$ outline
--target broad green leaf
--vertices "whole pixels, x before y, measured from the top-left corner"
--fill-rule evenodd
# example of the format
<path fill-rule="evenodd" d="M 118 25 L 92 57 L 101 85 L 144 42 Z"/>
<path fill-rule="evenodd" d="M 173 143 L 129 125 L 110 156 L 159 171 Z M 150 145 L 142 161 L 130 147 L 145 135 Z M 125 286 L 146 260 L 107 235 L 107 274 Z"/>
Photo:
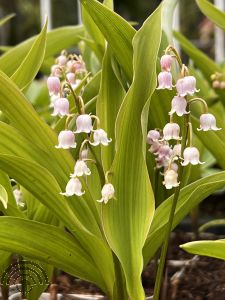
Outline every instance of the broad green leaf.
<path fill-rule="evenodd" d="M 224 186 L 225 182 L 225 172 L 219 172 L 219 173 L 200 179 L 189 185 L 185 187 L 181 190 L 177 205 L 173 224 L 172 228 L 175 228 L 184 217 L 197 205 L 203 200 L 217 190 Z M 169 213 L 173 196 L 173 194 L 157 208 L 145 245 L 143 250 L 144 260 L 146 265 L 154 255 L 157 250 L 163 242 L 164 234 L 167 224 L 169 217 Z"/>
<path fill-rule="evenodd" d="M 142 111 L 153 92 L 156 86 L 156 63 L 158 51 L 160 43 L 161 29 L 161 7 L 159 7 L 147 20 L 135 36 L 133 41 L 134 53 L 134 80 L 122 104 L 116 124 L 116 136 L 117 150 L 112 169 L 112 181 L 115 188 L 115 196 L 117 200 L 112 200 L 106 205 L 103 204 L 103 219 L 104 227 L 108 242 L 120 261 L 125 274 L 129 298 L 133 300 L 145 299 L 140 277 L 143 265 L 142 248 L 145 242 L 154 212 L 154 198 L 148 174 L 144 156 L 143 142 L 142 123 L 141 121 Z"/>
<path fill-rule="evenodd" d="M 115 56 L 119 63 L 122 67 L 129 81 L 131 81 L 133 72 L 132 67 L 132 58 L 133 54 L 132 43 L 132 39 L 136 31 L 130 26 L 130 24 L 117 14 L 112 11 L 99 2 L 95 0 L 81 0 L 81 3 L 100 30 L 109 44 Z"/>
<path fill-rule="evenodd" d="M 5 251 L 16 252 L 24 256 L 42 261 L 48 264 L 52 264 L 65 271 L 73 275 L 95 283 L 104 290 L 104 286 L 101 286 L 101 277 L 90 259 L 79 245 L 73 240 L 72 236 L 63 230 L 51 225 L 43 224 L 38 222 L 11 217 L 0 217 L 0 249 Z"/>
<path fill-rule="evenodd" d="M 12 254 L 9 252 L 0 250 L 0 258 L 1 256 L 0 263 L 0 276 L 3 273 L 10 263 L 11 261 Z M 0 220 L 2 218 L 1 216 Z"/>
<path fill-rule="evenodd" d="M 46 23 L 41 32 L 37 37 L 34 42 L 30 50 L 15 73 L 11 76 L 11 78 L 20 89 L 22 90 L 34 79 L 40 68 L 45 54 L 46 41 L 47 25 L 47 20 Z"/>
<path fill-rule="evenodd" d="M 225 260 L 225 240 L 217 240 L 215 241 L 197 241 L 184 244 L 180 246 L 181 248 L 189 253 L 200 255 L 208 256 L 211 257 Z"/>
<path fill-rule="evenodd" d="M 119 108 L 125 95 L 125 91 L 118 80 L 112 68 L 112 57 L 111 52 L 109 46 L 104 57 L 102 69 L 102 74 L 101 85 L 97 102 L 96 109 L 97 114 L 100 118 L 101 122 L 101 127 L 106 131 L 108 135 L 112 140 L 108 147 L 101 146 L 101 153 L 102 161 L 105 172 L 109 170 L 113 161 L 114 156 L 115 152 L 115 124 Z"/>
<path fill-rule="evenodd" d="M 218 26 L 222 28 L 223 29 L 225 29 L 225 13 L 220 10 L 213 5 L 213 4 L 206 0 L 196 0 L 196 2 L 203 14 L 207 17 Z"/>
<path fill-rule="evenodd" d="M 10 14 L 5 17 L 0 19 L 0 28 L 2 26 L 14 17 L 17 15 L 13 13 L 11 14 Z"/>
<path fill-rule="evenodd" d="M 112 10 L 114 10 L 114 1 L 112 0 L 104 0 L 103 3 L 105 6 Z"/>
<path fill-rule="evenodd" d="M 68 26 L 64 27 L 61 27 L 53 30 L 47 33 L 47 38 L 45 55 L 45 59 L 53 56 L 61 52 L 62 49 L 66 49 L 70 47 L 78 44 L 81 39 L 83 34 L 84 34 L 84 30 L 83 26 Z M 10 77 L 18 68 L 24 59 L 29 50 L 34 42 L 36 37 L 33 37 L 29 39 L 14 47 L 10 50 L 0 57 L 0 69 L 4 72 Z"/>
<path fill-rule="evenodd" d="M 172 46 L 173 42 L 173 37 L 172 33 L 173 27 L 173 23 L 174 17 L 173 19 L 174 11 L 178 2 L 178 0 L 165 0 L 163 1 L 162 10 L 162 27 L 164 31 L 166 34 L 168 41 Z"/>
<path fill-rule="evenodd" d="M 0 201 L 4 208 L 7 209 L 8 201 L 8 196 L 7 192 L 4 187 L 4 185 L 3 187 L 0 183 Z"/>

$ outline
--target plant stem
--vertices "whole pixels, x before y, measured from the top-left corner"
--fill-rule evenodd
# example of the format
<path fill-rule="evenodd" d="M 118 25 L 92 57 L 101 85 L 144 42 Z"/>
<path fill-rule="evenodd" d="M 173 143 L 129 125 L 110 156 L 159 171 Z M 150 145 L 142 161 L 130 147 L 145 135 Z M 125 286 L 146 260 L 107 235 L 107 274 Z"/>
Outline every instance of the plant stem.
<path fill-rule="evenodd" d="M 174 216 L 176 208 L 177 203 L 179 196 L 182 184 L 183 168 L 180 164 L 178 171 L 178 179 L 180 182 L 180 184 L 175 190 L 174 196 L 172 200 L 172 204 L 169 217 L 169 220 L 167 224 L 166 229 L 164 241 L 161 252 L 159 265 L 158 267 L 155 286 L 154 289 L 154 295 L 153 300 L 158 300 L 159 299 L 162 282 L 163 273 L 166 259 L 167 252 L 170 236 L 171 231 L 172 229 Z M 184 122 L 183 132 L 182 147 L 181 153 L 183 153 L 184 148 L 185 148 L 188 135 L 188 131 L 189 127 L 188 125 L 189 121 L 189 116 L 186 115 Z"/>

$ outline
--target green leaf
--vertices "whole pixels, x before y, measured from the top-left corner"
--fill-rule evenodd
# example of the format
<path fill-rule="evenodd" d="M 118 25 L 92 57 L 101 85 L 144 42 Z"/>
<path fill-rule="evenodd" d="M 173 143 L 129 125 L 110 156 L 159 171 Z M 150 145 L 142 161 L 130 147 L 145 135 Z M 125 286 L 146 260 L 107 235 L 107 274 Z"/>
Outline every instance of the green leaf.
<path fill-rule="evenodd" d="M 17 15 L 13 13 L 11 14 L 10 14 L 5 17 L 1 19 L 0 20 L 0 28 L 2 26 L 14 17 Z"/>
<path fill-rule="evenodd" d="M 45 52 L 46 42 L 47 24 L 47 20 L 41 32 L 37 37 L 34 42 L 30 50 L 19 67 L 16 71 L 11 77 L 11 78 L 22 91 L 35 77 L 40 68 L 44 58 Z"/>
<path fill-rule="evenodd" d="M 214 241 L 197 241 L 184 244 L 180 246 L 181 248 L 189 253 L 195 254 L 198 255 L 202 255 L 211 257 L 225 260 L 225 240 L 218 240 Z"/>
<path fill-rule="evenodd" d="M 5 209 L 7 209 L 8 201 L 8 196 L 7 192 L 4 187 L 0 184 L 0 201 Z"/>
<path fill-rule="evenodd" d="M 106 131 L 108 135 L 112 140 L 108 147 L 101 146 L 101 154 L 103 166 L 105 172 L 109 170 L 112 164 L 115 152 L 115 124 L 119 108 L 126 93 L 115 75 L 114 71 L 113 71 L 111 58 L 112 58 L 110 47 L 108 47 L 104 57 L 102 69 L 102 76 L 100 89 L 96 107 L 96 113 L 99 117 L 101 121 L 101 127 Z"/>
<path fill-rule="evenodd" d="M 102 33 L 107 41 L 110 45 L 113 52 L 120 65 L 122 66 L 127 77 L 131 82 L 133 73 L 132 66 L 132 58 L 133 54 L 132 43 L 132 39 L 136 31 L 131 27 L 129 23 L 127 22 L 121 17 L 102 4 L 95 0 L 80 0 L 83 6 L 91 17 Z"/>
<path fill-rule="evenodd" d="M 154 198 L 148 174 L 144 156 L 143 141 L 145 137 L 142 132 L 142 112 L 145 106 L 152 94 L 156 86 L 156 62 L 160 43 L 161 29 L 161 7 L 159 7 L 147 20 L 135 36 L 133 41 L 134 53 L 134 80 L 124 100 L 119 113 L 116 124 L 116 136 L 117 150 L 112 169 L 112 181 L 115 188 L 115 196 L 117 200 L 112 200 L 106 205 L 103 204 L 103 219 L 104 227 L 108 242 L 120 261 L 125 274 L 128 293 L 131 300 L 145 299 L 144 293 L 140 279 L 143 265 L 142 248 L 145 242 L 154 212 Z"/>
<path fill-rule="evenodd" d="M 42 261 L 48 264 L 51 264 L 73 275 L 95 283 L 104 290 L 104 286 L 101 286 L 101 277 L 90 259 L 79 245 L 73 240 L 72 236 L 63 230 L 51 225 L 43 224 L 38 222 L 11 217 L 0 217 L 0 249 L 5 251 L 16 252 L 24 256 Z"/>
<path fill-rule="evenodd" d="M 189 185 L 185 187 L 181 190 L 176 209 L 175 216 L 172 228 L 175 228 L 186 215 L 197 205 L 203 200 L 217 190 L 224 186 L 225 182 L 225 172 L 219 172 L 219 173 L 200 179 Z M 173 195 L 172 195 L 157 208 L 143 251 L 144 259 L 146 265 L 154 255 L 157 250 L 163 242 L 164 234 L 168 221 L 170 208 Z"/>
<path fill-rule="evenodd" d="M 45 59 L 49 58 L 61 52 L 62 49 L 66 49 L 70 47 L 78 44 L 81 39 L 83 34 L 84 34 L 84 30 L 83 26 L 68 26 L 64 27 L 61 27 L 53 30 L 47 33 L 47 38 L 45 55 Z M 19 67 L 34 42 L 36 37 L 33 37 L 29 39 L 14 47 L 10 50 L 0 57 L 0 69 L 10 77 Z"/>
<path fill-rule="evenodd" d="M 206 0 L 196 0 L 196 2 L 203 14 L 208 17 L 211 21 L 215 23 L 215 24 L 223 29 L 225 29 L 225 13 L 220 10 L 213 5 L 213 4 Z"/>
<path fill-rule="evenodd" d="M 173 23 L 174 17 L 173 19 L 174 11 L 178 2 L 178 0 L 165 0 L 163 1 L 162 18 L 162 27 L 164 31 L 165 32 L 169 43 L 172 44 L 173 44 L 173 37 L 172 33 Z"/>

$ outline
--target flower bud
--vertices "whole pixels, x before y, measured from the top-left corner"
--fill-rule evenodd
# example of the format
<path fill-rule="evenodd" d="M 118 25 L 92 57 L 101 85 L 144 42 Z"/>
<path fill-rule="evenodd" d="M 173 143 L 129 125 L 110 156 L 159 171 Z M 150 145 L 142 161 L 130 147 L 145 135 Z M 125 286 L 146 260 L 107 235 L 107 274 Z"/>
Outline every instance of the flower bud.
<path fill-rule="evenodd" d="M 53 65 L 51 68 L 51 72 L 52 76 L 61 77 L 62 73 L 61 67 L 58 65 Z"/>
<path fill-rule="evenodd" d="M 147 142 L 148 144 L 152 144 L 160 139 L 160 135 L 159 131 L 155 130 L 150 130 L 147 135 Z"/>
<path fill-rule="evenodd" d="M 216 89 L 220 88 L 220 81 L 216 80 L 212 82 L 212 87 Z"/>
<path fill-rule="evenodd" d="M 172 74 L 169 72 L 165 71 L 158 73 L 158 79 L 159 87 L 158 85 L 157 89 L 167 89 L 171 90 L 173 86 L 172 85 Z"/>
<path fill-rule="evenodd" d="M 77 130 L 76 129 L 75 133 L 79 133 L 83 132 L 86 133 L 90 133 L 92 130 L 93 129 L 91 116 L 87 114 L 82 114 L 78 116 L 76 120 L 76 124 Z"/>
<path fill-rule="evenodd" d="M 179 137 L 180 129 L 179 125 L 176 123 L 167 123 L 163 129 L 163 138 L 168 141 L 169 140 L 173 139 L 177 140 L 180 140 L 181 138 Z"/>
<path fill-rule="evenodd" d="M 75 136 L 73 132 L 69 130 L 64 130 L 59 133 L 58 140 L 58 145 L 54 147 L 59 148 L 67 149 L 72 148 L 76 148 Z"/>
<path fill-rule="evenodd" d="M 66 77 L 70 84 L 74 84 L 76 80 L 75 74 L 71 72 L 70 72 L 66 74 Z"/>
<path fill-rule="evenodd" d="M 186 99 L 184 97 L 176 96 L 172 99 L 171 105 L 172 103 L 172 107 L 170 112 L 169 113 L 171 116 L 174 112 L 175 113 L 179 116 L 183 116 L 184 114 L 188 114 L 187 110 L 186 112 L 187 103 Z"/>
<path fill-rule="evenodd" d="M 162 56 L 160 60 L 160 62 L 162 70 L 170 72 L 169 71 L 171 70 L 171 66 L 173 59 L 171 56 L 171 55 L 166 54 Z"/>
<path fill-rule="evenodd" d="M 54 94 L 55 95 L 59 94 L 60 92 L 61 87 L 59 78 L 55 76 L 52 76 L 48 77 L 47 81 L 48 91 L 49 89 L 49 94 L 52 95 Z"/>
<path fill-rule="evenodd" d="M 194 93 L 200 91 L 196 89 L 196 80 L 194 76 L 186 76 L 186 77 L 179 79 L 176 84 L 176 88 L 179 96 L 183 97 L 187 95 L 191 95 L 191 97 Z"/>
<path fill-rule="evenodd" d="M 93 136 L 94 142 L 90 142 L 91 145 L 96 146 L 100 144 L 105 145 L 103 146 L 108 146 L 108 145 L 112 140 L 113 139 L 108 139 L 107 134 L 103 129 L 97 129 L 96 131 L 95 129 Z"/>
<path fill-rule="evenodd" d="M 218 128 L 216 125 L 216 120 L 215 116 L 210 113 L 205 113 L 207 114 L 202 114 L 200 117 L 200 128 L 196 129 L 199 131 L 203 131 L 214 130 L 214 131 L 221 130 L 221 128 Z"/>
<path fill-rule="evenodd" d="M 110 199 L 114 198 L 115 190 L 112 184 L 110 183 L 108 183 L 104 185 L 101 192 L 102 198 L 99 200 L 96 201 L 100 202 L 104 202 L 106 204 Z"/>
<path fill-rule="evenodd" d="M 77 178 L 71 178 L 67 184 L 66 187 L 66 192 L 62 193 L 59 194 L 69 197 L 70 196 L 76 195 L 79 196 L 81 196 L 85 193 L 83 192 L 82 191 L 82 185 L 79 179 Z"/>
<path fill-rule="evenodd" d="M 184 166 L 187 166 L 189 163 L 193 165 L 202 164 L 204 163 L 202 161 L 201 163 L 199 159 L 200 155 L 198 149 L 195 147 L 189 147 L 185 148 L 183 155 L 184 156 L 184 160 L 181 164 Z"/>
<path fill-rule="evenodd" d="M 85 159 L 89 158 L 88 157 L 88 149 L 84 149 L 81 151 L 81 155 L 80 156 L 82 160 Z"/>
<path fill-rule="evenodd" d="M 169 159 L 172 154 L 172 150 L 169 145 L 161 145 L 156 153 L 158 155 L 158 159 L 165 159 L 163 158 Z"/>
<path fill-rule="evenodd" d="M 78 160 L 75 165 L 74 169 L 74 173 L 69 176 L 74 177 L 80 177 L 84 175 L 90 175 L 91 173 L 91 172 L 86 163 L 82 160 Z"/>
<path fill-rule="evenodd" d="M 67 57 L 64 55 L 60 55 L 57 59 L 57 63 L 62 66 L 66 65 L 67 61 Z"/>
<path fill-rule="evenodd" d="M 56 99 L 53 105 L 54 107 L 54 113 L 53 111 L 52 116 L 56 116 L 59 115 L 61 117 L 65 116 L 66 114 L 68 117 L 69 113 L 69 101 L 65 98 L 60 98 Z"/>
<path fill-rule="evenodd" d="M 172 169 L 170 169 L 166 171 L 164 175 L 164 179 L 163 184 L 165 185 L 166 189 L 173 189 L 171 188 L 175 187 L 179 186 L 180 183 L 178 183 L 178 176 L 177 172 Z"/>

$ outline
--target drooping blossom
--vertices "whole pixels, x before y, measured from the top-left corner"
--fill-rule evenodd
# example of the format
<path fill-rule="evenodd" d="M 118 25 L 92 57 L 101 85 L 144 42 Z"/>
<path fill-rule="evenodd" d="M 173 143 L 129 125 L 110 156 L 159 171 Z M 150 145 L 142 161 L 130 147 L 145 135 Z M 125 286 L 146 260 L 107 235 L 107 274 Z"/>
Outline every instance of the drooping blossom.
<path fill-rule="evenodd" d="M 66 190 L 63 194 L 62 191 L 60 194 L 68 197 L 71 196 L 75 195 L 80 196 L 81 196 L 86 192 L 82 191 L 82 185 L 79 179 L 77 178 L 71 178 L 67 184 L 66 186 Z"/>
<path fill-rule="evenodd" d="M 182 115 L 190 113 L 186 111 L 187 103 L 186 99 L 183 97 L 179 96 L 175 96 L 172 100 L 171 104 L 172 108 L 171 106 L 171 111 L 168 113 L 171 115 L 175 113 L 179 116 L 184 116 Z"/>
<path fill-rule="evenodd" d="M 61 87 L 59 78 L 55 76 L 49 76 L 47 80 L 47 84 L 50 96 L 51 95 L 58 95 L 60 92 Z"/>
<path fill-rule="evenodd" d="M 90 133 L 92 130 L 93 129 L 91 116 L 87 114 L 82 114 L 78 116 L 76 120 L 76 124 L 77 130 L 76 129 L 75 133 L 82 133 L 80 132 L 86 133 Z"/>
<path fill-rule="evenodd" d="M 101 192 L 102 198 L 99 200 L 96 201 L 100 202 L 104 202 L 106 204 L 110 199 L 114 198 L 115 190 L 112 184 L 110 183 L 106 183 L 103 187 Z"/>
<path fill-rule="evenodd" d="M 162 56 L 160 60 L 161 69 L 165 71 L 168 71 L 168 73 L 171 69 L 171 67 L 173 59 L 171 55 L 166 54 Z"/>
<path fill-rule="evenodd" d="M 188 147 L 184 149 L 184 151 L 183 156 L 184 160 L 181 164 L 184 166 L 187 166 L 189 163 L 193 165 L 202 164 L 204 163 L 202 162 L 200 162 L 200 158 L 198 157 L 200 157 L 199 150 L 195 147 Z"/>
<path fill-rule="evenodd" d="M 172 83 L 172 75 L 171 73 L 166 71 L 163 71 L 158 74 L 158 84 L 159 84 L 157 88 L 158 89 L 167 89 L 171 90 L 173 86 Z"/>
<path fill-rule="evenodd" d="M 62 66 L 66 65 L 67 61 L 67 57 L 64 55 L 59 55 L 61 56 L 57 57 L 57 63 Z"/>
<path fill-rule="evenodd" d="M 91 175 L 91 172 L 87 165 L 85 161 L 81 160 L 78 160 L 75 165 L 74 169 L 74 173 L 69 176 L 74 177 L 80 177 L 84 175 Z"/>
<path fill-rule="evenodd" d="M 57 115 L 61 117 L 66 116 L 68 116 L 70 114 L 69 109 L 69 103 L 68 99 L 64 98 L 59 98 L 57 99 L 56 99 L 53 105 L 54 109 L 53 114 L 52 112 L 52 116 L 57 116 Z"/>
<path fill-rule="evenodd" d="M 153 143 L 158 141 L 160 138 L 160 132 L 156 130 L 150 130 L 147 135 L 147 143 L 149 144 L 153 144 Z"/>
<path fill-rule="evenodd" d="M 76 148 L 75 136 L 73 132 L 69 130 L 64 130 L 59 133 L 58 140 L 58 145 L 54 147 L 59 148 L 67 149 L 72 148 Z"/>
<path fill-rule="evenodd" d="M 180 183 L 178 181 L 178 176 L 177 172 L 172 169 L 168 169 L 165 173 L 164 175 L 164 179 L 163 184 L 165 185 L 166 189 L 173 189 L 171 188 L 175 187 L 179 186 Z"/>
<path fill-rule="evenodd" d="M 177 80 L 176 87 L 178 95 L 179 96 L 184 97 L 188 95 L 191 95 L 191 97 L 194 93 L 200 91 L 196 89 L 196 80 L 194 76 L 187 76 Z"/>
<path fill-rule="evenodd" d="M 222 129 L 220 127 L 219 129 L 216 125 L 216 120 L 215 116 L 210 113 L 205 113 L 200 116 L 200 128 L 196 129 L 199 131 L 207 131 L 212 130 L 217 131 Z"/>
<path fill-rule="evenodd" d="M 180 129 L 179 125 L 176 123 L 168 123 L 164 126 L 163 131 L 163 138 L 168 141 L 169 140 L 173 139 L 178 140 L 182 139 L 179 137 Z"/>
<path fill-rule="evenodd" d="M 103 146 L 108 146 L 108 144 L 112 141 L 111 137 L 110 139 L 108 139 L 107 134 L 103 129 L 98 129 L 94 131 L 93 138 L 94 141 L 89 143 L 92 144 L 90 145 L 96 146 L 100 144 L 105 145 Z"/>

